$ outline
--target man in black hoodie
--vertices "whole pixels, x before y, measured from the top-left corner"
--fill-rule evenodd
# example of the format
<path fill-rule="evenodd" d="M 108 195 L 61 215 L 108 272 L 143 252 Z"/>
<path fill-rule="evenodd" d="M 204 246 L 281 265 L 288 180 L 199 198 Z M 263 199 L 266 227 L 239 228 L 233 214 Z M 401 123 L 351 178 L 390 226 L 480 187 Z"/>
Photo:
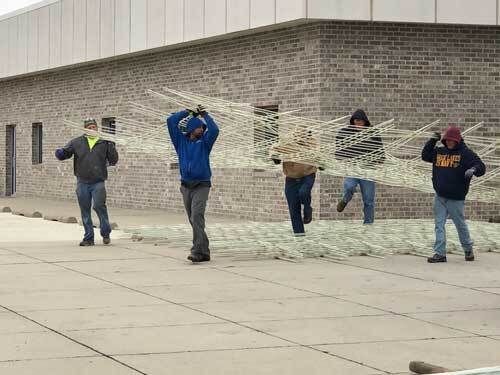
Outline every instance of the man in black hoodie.
<path fill-rule="evenodd" d="M 336 150 L 335 155 L 337 159 L 349 162 L 360 163 L 364 166 L 373 168 L 385 161 L 383 146 L 380 136 L 374 135 L 370 135 L 371 129 L 371 125 L 366 114 L 363 110 L 358 109 L 351 117 L 349 126 L 341 129 L 336 136 Z M 343 188 L 343 196 L 337 205 L 337 211 L 342 212 L 352 198 L 359 184 L 364 206 L 364 224 L 372 224 L 374 221 L 375 199 L 375 182 L 358 178 L 348 177 L 344 179 Z"/>
<path fill-rule="evenodd" d="M 467 147 L 463 140 L 459 128 L 450 125 L 442 138 L 443 147 L 436 147 L 436 143 L 441 139 L 441 133 L 437 132 L 425 145 L 422 151 L 422 160 L 433 163 L 432 178 L 433 186 L 436 193 L 434 201 L 435 230 L 436 238 L 434 249 L 435 254 L 427 259 L 429 263 L 446 262 L 446 237 L 445 226 L 448 215 L 451 218 L 457 230 L 460 241 L 465 254 L 465 261 L 474 261 L 473 245 L 464 214 L 464 201 L 469 189 L 471 179 L 474 175 L 478 177 L 485 174 L 485 165 L 477 155 Z"/>
<path fill-rule="evenodd" d="M 80 246 L 94 246 L 94 232 L 91 214 L 92 201 L 100 222 L 100 232 L 105 245 L 110 244 L 110 235 L 111 231 L 106 204 L 106 196 L 105 181 L 107 178 L 107 165 L 115 166 L 118 161 L 118 155 L 114 143 L 106 140 L 99 139 L 96 132 L 98 128 L 95 119 L 86 119 L 84 122 L 85 134 L 70 141 L 65 147 L 57 149 L 55 153 L 56 158 L 62 161 L 70 158 L 74 155 L 74 173 L 77 178 L 77 187 L 76 192 L 81 212 L 82 220 L 85 232 L 83 240 L 80 242 Z"/>

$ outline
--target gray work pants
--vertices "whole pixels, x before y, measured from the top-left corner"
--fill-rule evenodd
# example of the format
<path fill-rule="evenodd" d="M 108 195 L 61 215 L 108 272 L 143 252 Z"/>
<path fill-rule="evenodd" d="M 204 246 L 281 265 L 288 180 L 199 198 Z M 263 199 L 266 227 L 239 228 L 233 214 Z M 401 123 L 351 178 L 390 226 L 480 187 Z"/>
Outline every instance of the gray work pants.
<path fill-rule="evenodd" d="M 210 189 L 211 187 L 199 185 L 193 188 L 189 188 L 183 185 L 182 184 L 180 190 L 182 195 L 185 208 L 188 218 L 193 230 L 193 245 L 191 249 L 191 254 L 197 254 L 208 255 L 210 254 L 209 245 L 209 241 L 205 231 L 205 211 Z"/>

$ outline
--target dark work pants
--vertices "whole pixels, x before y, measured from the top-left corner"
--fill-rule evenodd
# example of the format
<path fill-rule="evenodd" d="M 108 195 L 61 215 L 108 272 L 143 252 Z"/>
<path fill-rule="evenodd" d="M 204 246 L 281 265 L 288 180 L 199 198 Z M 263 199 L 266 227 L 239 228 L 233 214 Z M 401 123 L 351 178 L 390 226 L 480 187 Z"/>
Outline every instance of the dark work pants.
<path fill-rule="evenodd" d="M 193 230 L 193 245 L 191 249 L 191 254 L 210 255 L 209 245 L 209 241 L 205 231 L 205 211 L 210 189 L 210 186 L 201 185 L 191 188 L 181 185 L 180 191 L 183 197 L 184 206 L 190 223 Z"/>

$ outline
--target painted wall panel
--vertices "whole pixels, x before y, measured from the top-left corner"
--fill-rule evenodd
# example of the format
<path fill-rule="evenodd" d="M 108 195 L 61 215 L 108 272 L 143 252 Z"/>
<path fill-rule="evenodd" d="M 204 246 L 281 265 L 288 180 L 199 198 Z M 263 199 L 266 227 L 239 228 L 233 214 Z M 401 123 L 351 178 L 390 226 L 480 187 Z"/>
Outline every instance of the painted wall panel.
<path fill-rule="evenodd" d="M 227 32 L 233 32 L 238 31 L 245 30 L 250 28 L 250 0 L 227 0 Z"/>
<path fill-rule="evenodd" d="M 435 0 L 406 0 L 402 2 L 399 0 L 373 0 L 373 20 L 378 21 L 394 21 L 417 22 L 429 22 L 431 23 L 435 21 Z"/>
<path fill-rule="evenodd" d="M 115 54 L 117 55 L 126 53 L 130 52 L 130 0 L 115 0 L 115 32 L 114 36 L 115 42 Z"/>
<path fill-rule="evenodd" d="M 276 16 L 276 0 L 250 0 L 250 27 L 252 28 L 274 24 Z"/>
<path fill-rule="evenodd" d="M 361 20 L 370 20 L 371 18 L 370 0 L 337 0 L 333 1 L 329 0 L 309 0 L 307 12 L 308 14 L 308 18 L 321 19 Z M 403 3 L 401 1 L 395 0 L 399 3 Z M 406 0 L 404 0 L 404 4 L 406 4 Z"/>
<path fill-rule="evenodd" d="M 0 59 L 0 77 L 4 77 L 9 75 L 8 72 L 9 41 L 9 36 L 8 38 L 9 31 L 9 27 L 8 20 L 0 21 L 0 56 L 3 56 Z"/>
<path fill-rule="evenodd" d="M 276 23 L 283 22 L 292 20 L 306 18 L 306 0 L 276 0 Z"/>
<path fill-rule="evenodd" d="M 45 69 L 49 68 L 50 52 L 50 10 L 48 6 L 39 9 L 35 12 L 38 12 L 38 69 Z"/>
<path fill-rule="evenodd" d="M 100 54 L 101 58 L 113 56 L 115 51 L 115 36 L 114 32 L 115 28 L 115 0 L 101 0 L 100 28 Z"/>
<path fill-rule="evenodd" d="M 182 42 L 184 39 L 184 0 L 166 0 L 166 31 L 165 44 L 173 44 Z"/>
<path fill-rule="evenodd" d="M 18 73 L 23 73 L 27 72 L 28 48 L 28 16 L 26 13 L 18 16 L 18 40 L 17 53 Z"/>
<path fill-rule="evenodd" d="M 86 60 L 94 60 L 100 58 L 100 0 L 87 0 L 86 30 Z"/>
<path fill-rule="evenodd" d="M 64 65 L 71 64 L 73 61 L 73 46 L 74 24 L 74 0 L 62 0 L 61 5 L 61 12 L 62 16 L 61 23 L 61 28 L 62 32 L 61 39 L 61 63 Z"/>
<path fill-rule="evenodd" d="M 205 31 L 205 37 L 223 34 L 226 33 L 226 2 L 219 0 L 205 0 L 205 13 L 204 17 Z"/>
<path fill-rule="evenodd" d="M 28 71 L 33 71 L 37 70 L 38 66 L 38 14 L 36 11 L 28 12 Z"/>
<path fill-rule="evenodd" d="M 148 13 L 147 44 L 148 48 L 152 48 L 159 47 L 165 44 L 165 34 L 166 0 L 148 0 Z"/>
<path fill-rule="evenodd" d="M 86 7 L 87 0 L 74 0 L 74 23 L 73 46 L 73 62 L 75 63 L 82 62 L 86 60 L 86 33 L 87 25 L 86 18 L 87 6 Z"/>
<path fill-rule="evenodd" d="M 131 0 L 131 9 L 130 13 L 131 21 L 131 40 L 130 44 L 131 48 L 131 51 L 136 51 L 141 50 L 147 48 L 147 2 L 143 0 Z"/>
<path fill-rule="evenodd" d="M 13 17 L 7 20 L 8 28 L 8 54 L 4 58 L 7 62 L 7 71 L 9 75 L 17 74 L 18 69 L 17 64 L 17 57 L 18 35 L 18 17 Z"/>
<path fill-rule="evenodd" d="M 54 67 L 61 65 L 61 3 L 60 2 L 53 4 L 49 7 L 50 11 L 50 39 L 49 43 L 50 47 L 49 66 Z"/>
<path fill-rule="evenodd" d="M 484 24 L 495 25 L 497 21 L 497 8 L 496 0 L 476 0 L 472 1 L 468 0 L 437 0 L 437 22 L 446 23 L 477 24 Z"/>
<path fill-rule="evenodd" d="M 184 18 L 184 24 L 185 28 L 184 35 L 184 41 L 195 40 L 204 37 L 204 0 L 184 0 L 185 7 Z"/>

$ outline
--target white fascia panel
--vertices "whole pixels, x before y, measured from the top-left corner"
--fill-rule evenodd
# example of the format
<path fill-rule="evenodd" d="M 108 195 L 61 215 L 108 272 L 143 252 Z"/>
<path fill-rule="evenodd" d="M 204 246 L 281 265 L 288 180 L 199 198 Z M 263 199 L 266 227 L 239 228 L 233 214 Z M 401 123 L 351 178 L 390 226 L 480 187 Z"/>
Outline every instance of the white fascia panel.
<path fill-rule="evenodd" d="M 250 27 L 253 28 L 271 25 L 275 24 L 276 18 L 276 0 L 250 0 Z"/>
<path fill-rule="evenodd" d="M 73 46 L 74 24 L 74 0 L 62 0 L 61 5 L 62 18 L 61 21 L 61 28 L 62 32 L 61 39 L 61 63 L 64 65 L 72 64 L 73 60 Z"/>
<path fill-rule="evenodd" d="M 38 70 L 38 14 L 36 10 L 28 13 L 28 71 L 31 72 Z"/>
<path fill-rule="evenodd" d="M 86 61 L 86 45 L 87 17 L 87 0 L 74 0 L 74 13 L 73 54 L 73 62 L 78 63 Z"/>
<path fill-rule="evenodd" d="M 307 14 L 306 0 L 276 0 L 276 22 L 279 23 L 284 22 L 306 18 Z"/>
<path fill-rule="evenodd" d="M 115 32 L 114 37 L 115 51 L 115 55 L 125 54 L 130 52 L 130 40 L 131 36 L 130 34 L 131 30 L 130 17 L 131 5 L 130 0 L 115 0 Z"/>
<path fill-rule="evenodd" d="M 185 0 L 184 25 L 185 29 L 184 36 L 184 41 L 196 40 L 204 37 L 204 0 Z"/>
<path fill-rule="evenodd" d="M 18 68 L 17 60 L 18 56 L 17 50 L 18 46 L 18 17 L 13 17 L 6 20 L 8 25 L 8 53 L 0 58 L 7 60 L 7 71 L 8 75 L 16 75 Z"/>
<path fill-rule="evenodd" d="M 308 18 L 315 19 L 325 19 L 348 20 L 371 20 L 371 9 L 370 0 L 308 0 Z M 407 0 L 399 0 L 399 2 L 404 2 Z"/>
<path fill-rule="evenodd" d="M 61 3 L 57 2 L 49 6 L 50 12 L 50 42 L 49 40 L 50 48 L 49 65 L 51 68 L 61 65 L 61 27 Z"/>
<path fill-rule="evenodd" d="M 399 0 L 373 0 L 373 21 L 406 22 L 414 22 L 435 23 L 435 0 L 406 0 L 403 2 Z"/>
<path fill-rule="evenodd" d="M 115 53 L 115 0 L 101 0 L 100 27 L 100 57 L 103 58 L 113 56 Z"/>
<path fill-rule="evenodd" d="M 163 46 L 165 43 L 165 16 L 166 0 L 148 0 L 148 18 L 147 41 L 147 48 L 153 48 Z"/>
<path fill-rule="evenodd" d="M 480 25 L 496 25 L 497 21 L 497 0 L 437 0 L 437 23 L 444 23 L 473 24 Z"/>
<path fill-rule="evenodd" d="M 131 0 L 131 34 L 130 32 L 131 38 L 130 44 L 131 48 L 131 52 L 147 49 L 147 24 L 148 20 L 147 13 L 147 1 L 141 0 Z"/>
<path fill-rule="evenodd" d="M 166 12 L 166 27 L 165 44 L 169 45 L 183 42 L 184 38 L 184 0 L 167 0 L 165 14 Z"/>
<path fill-rule="evenodd" d="M 226 12 L 227 14 L 226 1 L 224 0 L 205 0 L 205 12 L 204 17 L 205 31 L 204 35 L 207 37 L 218 35 L 226 33 Z"/>
<path fill-rule="evenodd" d="M 100 0 L 87 0 L 87 6 L 86 29 L 86 60 L 89 61 L 99 59 L 100 55 L 100 6 L 101 8 Z"/>
<path fill-rule="evenodd" d="M 227 0 L 227 32 L 234 32 L 239 31 L 246 30 L 250 28 L 250 0 Z"/>
<path fill-rule="evenodd" d="M 26 14 L 21 14 L 17 16 L 18 20 L 18 37 L 17 56 L 17 60 L 18 68 L 17 73 L 21 74 L 27 72 L 28 68 L 27 69 L 28 53 L 28 14 L 24 13 Z"/>
<path fill-rule="evenodd" d="M 41 70 L 49 68 L 50 54 L 50 10 L 48 6 L 35 11 L 38 12 L 38 65 L 37 69 Z"/>

